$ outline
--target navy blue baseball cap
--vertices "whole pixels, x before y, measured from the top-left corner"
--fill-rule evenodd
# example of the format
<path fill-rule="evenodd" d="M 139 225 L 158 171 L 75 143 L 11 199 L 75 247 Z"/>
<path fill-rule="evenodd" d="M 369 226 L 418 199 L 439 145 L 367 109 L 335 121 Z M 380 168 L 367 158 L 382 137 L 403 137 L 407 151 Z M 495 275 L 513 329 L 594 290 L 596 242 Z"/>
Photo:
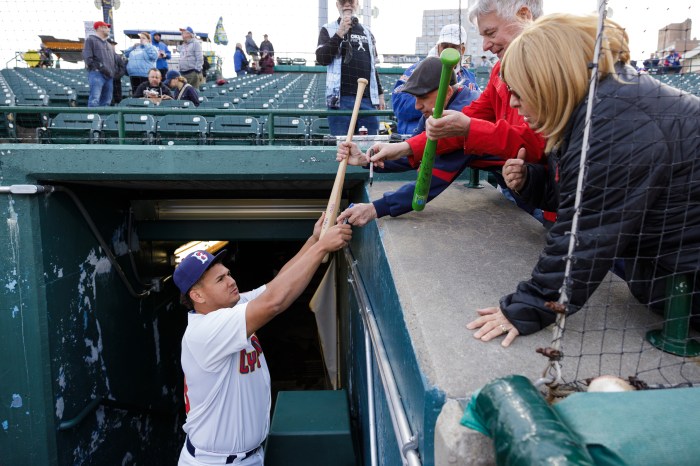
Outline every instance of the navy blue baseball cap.
<path fill-rule="evenodd" d="M 190 254 L 182 260 L 173 273 L 173 280 L 183 294 L 187 294 L 192 287 L 202 276 L 206 271 L 216 263 L 220 262 L 227 251 L 223 249 L 215 256 L 204 250 L 199 250 Z"/>
<path fill-rule="evenodd" d="M 185 31 L 190 33 L 190 34 L 194 35 L 194 32 L 192 28 L 188 26 L 188 27 L 178 29 L 182 32 Z"/>

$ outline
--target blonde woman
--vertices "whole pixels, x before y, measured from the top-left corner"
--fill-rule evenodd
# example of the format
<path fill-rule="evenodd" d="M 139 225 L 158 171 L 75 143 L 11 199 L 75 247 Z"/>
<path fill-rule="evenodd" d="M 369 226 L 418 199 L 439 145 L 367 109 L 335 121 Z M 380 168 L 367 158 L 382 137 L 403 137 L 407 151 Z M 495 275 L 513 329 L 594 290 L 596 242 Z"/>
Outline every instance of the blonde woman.
<path fill-rule="evenodd" d="M 663 84 L 624 65 L 629 59 L 626 33 L 616 24 L 607 20 L 597 71 L 590 67 L 594 57 L 597 18 L 559 14 L 541 18 L 514 40 L 506 51 L 501 68 L 503 79 L 511 91 L 511 103 L 533 128 L 547 138 L 548 167 L 524 163 L 524 152 L 504 164 L 503 175 L 509 187 L 531 204 L 557 212 L 557 220 L 547 234 L 547 243 L 528 281 L 521 282 L 514 293 L 501 298 L 500 306 L 478 310 L 480 317 L 468 324 L 467 329 L 478 329 L 473 335 L 484 342 L 505 335 L 502 345 L 507 347 L 517 336 L 533 333 L 556 321 L 553 309 L 565 284 L 568 290 L 570 314 L 581 308 L 603 280 L 615 261 L 624 263 L 622 274 L 635 297 L 659 312 L 664 306 L 666 277 L 679 273 L 688 275 L 693 311 L 691 326 L 700 324 L 700 272 L 700 163 L 695 162 L 700 152 L 700 99 Z M 563 282 L 572 225 L 581 151 L 586 146 L 587 154 L 577 238 L 568 283 Z M 590 137 L 584 141 L 589 84 L 592 78 L 598 82 L 590 123 Z"/>
<path fill-rule="evenodd" d="M 176 70 L 169 70 L 166 76 L 165 84 L 172 90 L 173 98 L 176 100 L 188 100 L 192 102 L 194 106 L 200 106 L 198 91 L 186 81 L 188 80 Z"/>

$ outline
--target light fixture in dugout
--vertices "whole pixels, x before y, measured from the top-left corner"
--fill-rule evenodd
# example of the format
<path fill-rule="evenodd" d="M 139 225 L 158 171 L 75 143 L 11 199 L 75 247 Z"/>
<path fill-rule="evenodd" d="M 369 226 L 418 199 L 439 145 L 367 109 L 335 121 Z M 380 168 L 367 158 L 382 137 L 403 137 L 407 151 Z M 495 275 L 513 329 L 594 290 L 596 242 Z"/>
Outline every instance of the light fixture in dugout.
<path fill-rule="evenodd" d="M 222 249 L 229 244 L 229 241 L 218 241 L 213 240 L 209 241 L 191 241 L 177 248 L 174 253 L 174 263 L 178 264 L 187 256 L 193 252 L 199 250 L 205 250 L 209 253 L 214 254 Z"/>

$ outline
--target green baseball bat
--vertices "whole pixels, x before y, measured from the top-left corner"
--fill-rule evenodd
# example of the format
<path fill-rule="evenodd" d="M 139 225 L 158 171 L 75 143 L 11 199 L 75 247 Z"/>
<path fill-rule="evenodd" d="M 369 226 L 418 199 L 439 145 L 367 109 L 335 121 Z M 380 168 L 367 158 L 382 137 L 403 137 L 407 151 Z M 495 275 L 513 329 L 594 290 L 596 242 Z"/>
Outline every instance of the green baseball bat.
<path fill-rule="evenodd" d="M 437 145 L 437 141 L 428 139 L 424 151 L 413 196 L 412 207 L 415 211 L 422 211 L 426 204 L 432 177 L 432 172 Z M 443 50 L 440 56 L 442 67 L 438 92 L 433 113 L 433 117 L 437 119 L 441 117 L 443 112 L 447 91 L 454 66 L 460 62 L 460 55 L 458 51 L 451 48 Z"/>

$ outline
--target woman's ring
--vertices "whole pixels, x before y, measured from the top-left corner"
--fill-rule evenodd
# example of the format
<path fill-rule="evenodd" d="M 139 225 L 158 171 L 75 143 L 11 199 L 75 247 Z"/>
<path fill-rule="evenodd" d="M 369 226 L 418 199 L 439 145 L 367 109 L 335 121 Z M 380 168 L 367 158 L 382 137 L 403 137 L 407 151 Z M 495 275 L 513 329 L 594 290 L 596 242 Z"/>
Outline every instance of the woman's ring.
<path fill-rule="evenodd" d="M 508 330 L 505 326 L 504 324 L 500 324 L 499 326 L 502 332 L 503 333 L 507 333 L 508 331 Z"/>

